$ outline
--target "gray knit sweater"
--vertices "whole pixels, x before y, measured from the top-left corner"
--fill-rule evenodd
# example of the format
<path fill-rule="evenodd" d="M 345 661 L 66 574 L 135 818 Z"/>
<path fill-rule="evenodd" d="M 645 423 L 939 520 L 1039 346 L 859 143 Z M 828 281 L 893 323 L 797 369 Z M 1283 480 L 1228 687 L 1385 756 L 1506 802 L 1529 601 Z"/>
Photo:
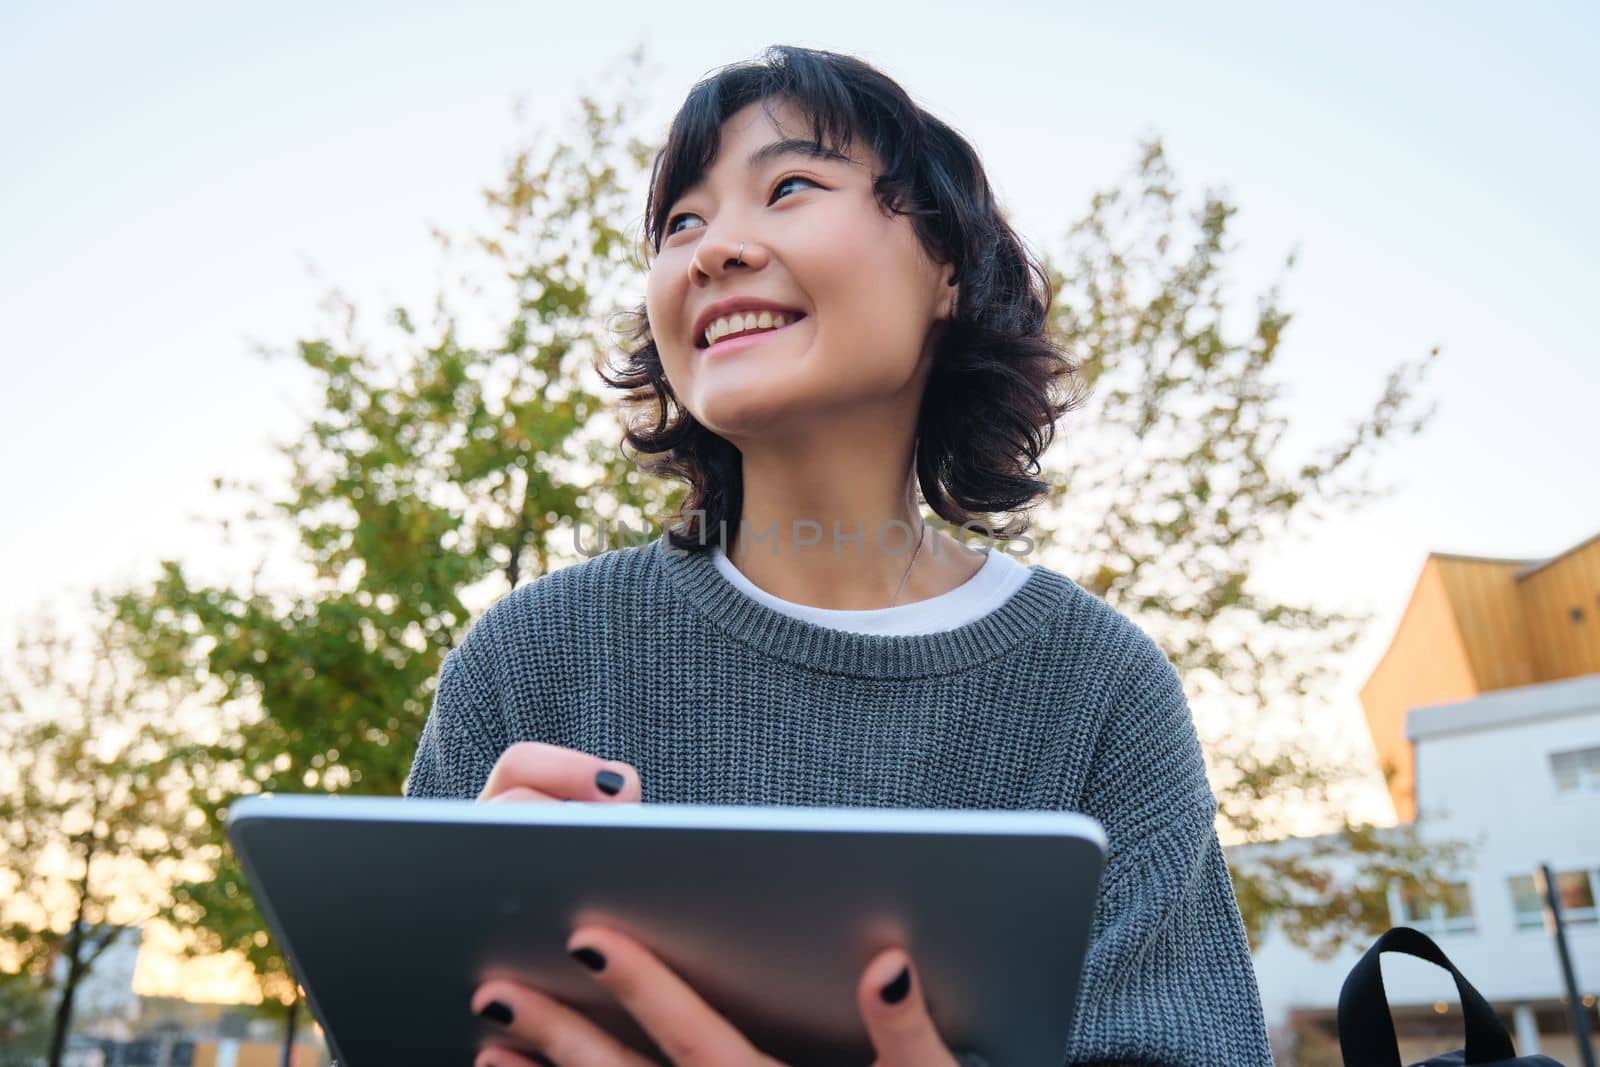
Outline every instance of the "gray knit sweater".
<path fill-rule="evenodd" d="M 405 789 L 406 796 L 472 798 L 480 792 L 497 757 L 515 741 L 538 739 L 637 766 L 646 803 L 1078 810 L 1101 821 L 1110 844 L 1066 1062 L 1269 1067 L 1272 1061 L 1246 938 L 1214 825 L 1216 805 L 1179 678 L 1161 649 L 1132 622 L 1064 576 L 1036 564 L 1027 583 L 997 610 L 951 631 L 913 636 L 858 634 L 791 618 L 747 597 L 720 574 L 706 553 L 675 550 L 663 536 L 647 544 L 608 551 L 523 585 L 490 607 L 447 658 Z"/>

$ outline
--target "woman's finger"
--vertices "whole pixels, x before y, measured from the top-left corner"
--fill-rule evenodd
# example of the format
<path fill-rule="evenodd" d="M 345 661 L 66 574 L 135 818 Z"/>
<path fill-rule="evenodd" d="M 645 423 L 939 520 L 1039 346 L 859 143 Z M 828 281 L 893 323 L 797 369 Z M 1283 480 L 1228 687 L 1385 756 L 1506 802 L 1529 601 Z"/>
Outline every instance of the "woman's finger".
<path fill-rule="evenodd" d="M 877 1055 L 875 1067 L 959 1067 L 957 1062 L 931 1020 L 914 965 L 906 952 L 896 949 L 881 953 L 868 964 L 858 985 L 857 995 L 858 1007 Z"/>
<path fill-rule="evenodd" d="M 485 801 L 515 788 L 529 788 L 555 799 L 596 802 L 639 802 L 643 795 L 638 771 L 626 762 L 603 759 L 574 749 L 537 742 L 519 742 L 506 749 L 495 763 L 477 800 Z"/>
<path fill-rule="evenodd" d="M 506 1049 L 495 1047 L 481 1050 L 473 1062 L 474 1067 L 545 1067 L 552 1062 L 546 1059 L 536 1060 Z"/>
<path fill-rule="evenodd" d="M 654 1067 L 651 1061 L 635 1053 L 580 1013 L 538 990 L 513 981 L 496 979 L 483 983 L 475 992 L 470 1005 L 473 1012 L 493 1025 L 496 1031 L 476 1057 L 474 1067 L 536 1067 L 535 1061 L 514 1049 L 533 1050 L 560 1067 Z"/>
<path fill-rule="evenodd" d="M 472 1059 L 472 1067 L 541 1067 L 538 1062 L 504 1048 L 485 1048 Z"/>
<path fill-rule="evenodd" d="M 587 926 L 577 929 L 567 943 L 567 952 L 584 965 L 633 1017 L 675 1067 L 703 1067 L 732 1064 L 780 1066 L 753 1046 L 744 1035 L 702 999 L 699 994 L 644 946 L 620 932 L 601 927 Z"/>

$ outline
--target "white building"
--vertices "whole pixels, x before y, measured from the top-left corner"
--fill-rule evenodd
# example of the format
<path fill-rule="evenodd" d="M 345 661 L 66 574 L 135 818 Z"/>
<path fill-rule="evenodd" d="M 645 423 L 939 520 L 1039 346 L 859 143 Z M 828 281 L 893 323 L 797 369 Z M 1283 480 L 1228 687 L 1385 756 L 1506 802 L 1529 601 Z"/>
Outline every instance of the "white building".
<path fill-rule="evenodd" d="M 1555 870 L 1579 988 L 1591 1021 L 1600 984 L 1600 821 L 1600 673 L 1489 692 L 1465 701 L 1415 708 L 1405 718 L 1405 734 L 1413 749 L 1417 831 L 1424 840 L 1468 839 L 1475 842 L 1465 877 L 1446 904 L 1419 909 L 1402 886 L 1391 887 L 1391 924 L 1413 926 L 1429 934 L 1508 1023 L 1521 1055 L 1542 1051 L 1562 1062 L 1580 1063 L 1570 1033 L 1560 962 L 1533 875 L 1542 862 Z M 1269 930 L 1254 958 L 1264 1006 L 1282 1057 L 1291 1019 L 1331 1028 L 1342 983 L 1362 952 L 1353 949 L 1321 962 Z M 1454 983 L 1444 970 L 1406 956 L 1384 956 L 1384 980 L 1407 1062 L 1463 1045 Z M 1295 847 L 1288 842 L 1235 849 L 1236 863 L 1264 849 Z"/>

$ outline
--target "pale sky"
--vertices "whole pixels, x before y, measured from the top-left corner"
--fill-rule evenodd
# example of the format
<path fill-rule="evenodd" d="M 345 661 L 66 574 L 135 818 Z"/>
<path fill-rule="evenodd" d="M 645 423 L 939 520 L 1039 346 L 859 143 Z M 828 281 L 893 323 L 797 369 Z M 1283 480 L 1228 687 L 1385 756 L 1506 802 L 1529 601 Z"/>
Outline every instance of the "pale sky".
<path fill-rule="evenodd" d="M 436 279 L 430 224 L 462 236 L 484 222 L 481 195 L 523 129 L 558 125 L 578 95 L 637 42 L 646 45 L 660 130 L 697 77 L 779 42 L 851 52 L 877 65 L 974 143 L 1014 223 L 1036 249 L 1053 253 L 1094 190 L 1118 180 L 1144 136 L 1161 134 L 1184 187 L 1226 186 L 1238 204 L 1238 297 L 1248 303 L 1292 247 L 1301 253 L 1283 301 L 1296 314 L 1284 347 L 1297 442 L 1320 442 L 1372 406 L 1388 368 L 1438 342 L 1445 353 L 1428 386 L 1441 405 L 1430 433 L 1389 455 L 1393 499 L 1280 551 L 1262 577 L 1275 590 L 1378 613 L 1337 697 L 1333 727 L 1365 738 L 1354 692 L 1383 650 L 1427 551 L 1544 557 L 1600 531 L 1594 427 L 1600 404 L 1600 363 L 1592 317 L 1600 232 L 1600 82 L 1593 73 L 1600 23 L 1594 4 L 1128 5 L 815 2 L 801 6 L 607 4 L 600 7 L 506 2 L 217 5 L 32 2 L 0 7 L 0 500 L 0 628 L 45 603 L 68 604 L 96 585 L 149 575 L 164 555 L 204 568 L 223 566 L 214 527 L 186 517 L 215 508 L 210 478 L 276 470 L 270 440 L 297 427 L 291 378 L 252 356 L 253 342 L 285 345 L 320 323 L 316 304 L 336 284 L 365 306 L 426 300 Z M 523 125 L 511 113 L 518 96 L 530 105 Z"/>

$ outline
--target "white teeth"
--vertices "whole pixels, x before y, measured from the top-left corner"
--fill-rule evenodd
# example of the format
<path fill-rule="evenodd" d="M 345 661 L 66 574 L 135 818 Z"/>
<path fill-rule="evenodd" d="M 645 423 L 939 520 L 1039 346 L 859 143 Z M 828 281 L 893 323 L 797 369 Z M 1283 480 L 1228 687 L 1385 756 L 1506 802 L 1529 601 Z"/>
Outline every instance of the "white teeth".
<path fill-rule="evenodd" d="M 708 346 L 729 335 L 757 329 L 774 329 L 783 327 L 792 320 L 787 313 L 764 310 L 759 312 L 737 313 L 717 319 L 707 329 L 704 335 Z"/>

